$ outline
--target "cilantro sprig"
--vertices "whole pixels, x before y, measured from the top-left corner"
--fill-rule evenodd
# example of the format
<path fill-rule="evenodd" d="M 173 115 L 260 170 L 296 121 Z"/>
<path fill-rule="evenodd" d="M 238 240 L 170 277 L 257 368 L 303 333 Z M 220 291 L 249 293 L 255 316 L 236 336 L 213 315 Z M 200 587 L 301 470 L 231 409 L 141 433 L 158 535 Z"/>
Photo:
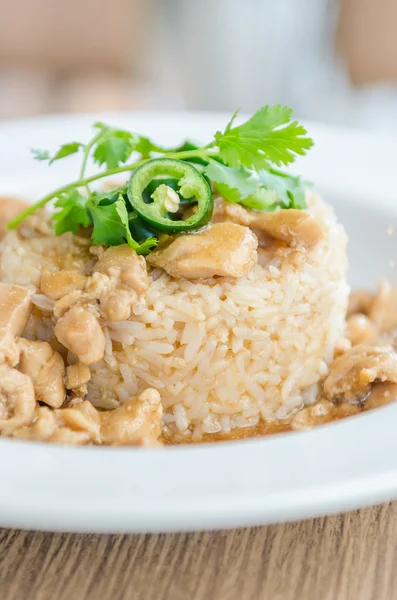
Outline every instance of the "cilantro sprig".
<path fill-rule="evenodd" d="M 26 218 L 51 201 L 55 201 L 56 212 L 51 216 L 56 235 L 69 231 L 77 233 L 80 227 L 92 226 L 92 244 L 118 245 L 126 242 L 140 254 L 148 254 L 158 241 L 152 234 L 139 239 L 132 236 L 130 224 L 136 220 L 124 189 L 102 194 L 91 190 L 90 184 L 115 174 L 131 172 L 152 158 L 164 156 L 191 162 L 206 175 L 218 191 L 227 201 L 239 203 L 251 209 L 265 211 L 292 208 L 305 208 L 305 182 L 282 171 L 277 167 L 290 165 L 297 156 L 306 154 L 313 144 L 304 127 L 292 119 L 292 109 L 281 105 L 267 106 L 263 107 L 244 123 L 236 125 L 237 110 L 223 132 L 217 131 L 209 144 L 200 147 L 188 141 L 176 148 L 165 148 L 145 136 L 98 122 L 94 124 L 94 136 L 86 143 L 75 141 L 65 143 L 53 154 L 46 150 L 32 149 L 34 158 L 50 164 L 80 152 L 82 159 L 77 179 L 51 192 L 23 211 L 8 223 L 8 229 L 14 229 Z M 89 161 L 94 162 L 101 170 L 93 175 L 86 176 L 86 168 Z"/>
<path fill-rule="evenodd" d="M 279 105 L 271 106 L 265 106 L 256 112 L 250 119 L 240 126 L 231 127 L 237 115 L 236 112 L 223 133 L 218 131 L 215 135 L 215 143 L 219 148 L 221 156 L 227 164 L 233 167 L 243 167 L 250 169 L 262 170 L 270 167 L 272 163 L 278 166 L 291 164 L 297 155 L 304 155 L 313 145 L 311 138 L 307 137 L 305 128 L 297 122 L 292 120 L 292 109 Z"/>

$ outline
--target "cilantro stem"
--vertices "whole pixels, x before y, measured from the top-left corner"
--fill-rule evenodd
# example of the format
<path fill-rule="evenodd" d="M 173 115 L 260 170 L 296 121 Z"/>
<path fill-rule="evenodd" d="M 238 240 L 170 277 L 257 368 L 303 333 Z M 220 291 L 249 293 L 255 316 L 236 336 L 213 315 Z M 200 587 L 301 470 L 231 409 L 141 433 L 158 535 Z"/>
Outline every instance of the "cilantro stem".
<path fill-rule="evenodd" d="M 62 186 L 54 190 L 35 203 L 29 206 L 8 222 L 6 226 L 8 230 L 16 229 L 26 218 L 33 214 L 38 210 L 46 205 L 52 200 L 72 188 L 86 187 L 90 183 L 106 177 L 126 172 L 132 171 L 149 160 L 147 157 L 132 164 L 122 166 L 104 171 L 88 177 L 81 177 L 77 180 Z M 198 157 L 205 158 L 219 154 L 217 148 L 203 148 L 201 149 L 190 150 L 171 153 L 167 153 L 167 158 L 183 159 L 194 158 Z"/>
<path fill-rule="evenodd" d="M 84 179 L 85 172 L 90 152 L 92 148 L 97 142 L 102 134 L 102 132 L 100 132 L 87 144 L 84 147 L 84 149 L 83 158 L 79 175 L 80 180 Z M 87 183 L 85 186 L 89 195 L 90 195 L 90 189 Z"/>

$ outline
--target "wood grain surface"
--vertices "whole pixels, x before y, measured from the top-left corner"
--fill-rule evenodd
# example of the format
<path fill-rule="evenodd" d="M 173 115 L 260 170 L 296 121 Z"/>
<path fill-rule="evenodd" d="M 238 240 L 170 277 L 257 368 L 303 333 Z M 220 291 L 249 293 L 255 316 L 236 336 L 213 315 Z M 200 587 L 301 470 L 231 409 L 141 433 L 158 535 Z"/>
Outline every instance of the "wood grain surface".
<path fill-rule="evenodd" d="M 159 535 L 76 535 L 0 530 L 0 600 L 257 600 L 397 600 L 397 504 L 390 504 L 346 514 L 301 522 L 257 528 L 215 532 Z"/>

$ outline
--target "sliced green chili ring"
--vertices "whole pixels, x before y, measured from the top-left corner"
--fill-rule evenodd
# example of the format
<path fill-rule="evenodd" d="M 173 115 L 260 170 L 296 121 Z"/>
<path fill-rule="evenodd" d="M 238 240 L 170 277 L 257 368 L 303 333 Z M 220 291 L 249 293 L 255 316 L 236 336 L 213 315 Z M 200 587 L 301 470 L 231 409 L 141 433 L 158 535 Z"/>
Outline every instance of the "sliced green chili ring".
<path fill-rule="evenodd" d="M 127 187 L 128 197 L 132 207 L 142 219 L 146 221 L 153 229 L 167 233 L 176 233 L 197 230 L 207 225 L 211 218 L 214 204 L 211 188 L 206 180 L 195 167 L 184 161 L 168 158 L 160 158 L 147 161 L 132 174 Z M 195 196 L 197 203 L 197 212 L 185 220 L 173 220 L 167 207 L 174 201 L 175 195 L 185 199 Z M 178 193 L 165 184 L 158 186 L 152 194 L 152 202 L 146 204 L 143 194 L 150 183 L 157 178 L 170 178 L 178 180 Z"/>

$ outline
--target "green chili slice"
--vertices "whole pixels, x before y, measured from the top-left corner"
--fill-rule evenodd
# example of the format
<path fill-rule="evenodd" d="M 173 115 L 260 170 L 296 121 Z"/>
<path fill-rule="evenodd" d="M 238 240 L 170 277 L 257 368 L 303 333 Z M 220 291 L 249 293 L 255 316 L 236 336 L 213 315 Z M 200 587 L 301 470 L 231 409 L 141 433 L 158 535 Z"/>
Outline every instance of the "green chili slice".
<path fill-rule="evenodd" d="M 127 187 L 128 197 L 132 207 L 140 217 L 148 223 L 153 229 L 167 233 L 176 233 L 195 230 L 202 228 L 211 220 L 214 204 L 212 192 L 210 186 L 206 180 L 195 167 L 185 161 L 168 158 L 160 158 L 147 161 L 132 174 Z M 179 212 L 179 206 L 187 199 L 197 201 L 197 211 L 186 220 L 180 220 L 171 217 Z M 158 183 L 148 199 L 147 188 L 152 185 L 154 179 Z M 177 190 L 166 183 L 171 179 L 177 180 Z M 162 179 L 165 183 L 160 183 L 158 179 Z"/>

